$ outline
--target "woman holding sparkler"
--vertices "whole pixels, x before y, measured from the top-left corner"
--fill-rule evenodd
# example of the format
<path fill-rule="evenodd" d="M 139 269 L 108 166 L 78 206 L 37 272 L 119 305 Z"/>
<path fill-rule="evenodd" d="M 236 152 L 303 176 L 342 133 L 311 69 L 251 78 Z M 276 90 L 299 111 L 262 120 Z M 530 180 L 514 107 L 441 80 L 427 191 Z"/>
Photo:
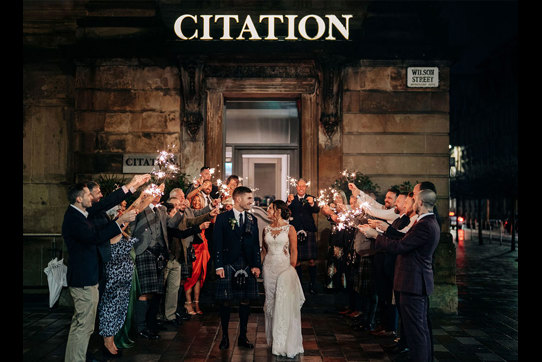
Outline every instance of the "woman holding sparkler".
<path fill-rule="evenodd" d="M 193 235 L 193 239 L 190 244 L 193 246 L 195 253 L 195 260 L 192 261 L 192 275 L 184 283 L 184 288 L 186 300 L 185 305 L 188 314 L 192 315 L 199 314 L 203 314 L 199 305 L 199 300 L 200 292 L 206 277 L 207 271 L 207 266 L 210 256 L 207 239 L 205 235 L 205 231 L 209 226 L 211 222 L 206 222 L 200 233 Z M 203 208 L 203 197 L 199 194 L 195 194 L 190 201 L 191 207 L 196 210 Z M 194 292 L 194 300 L 192 304 L 192 292 Z M 194 302 L 195 312 L 192 305 Z M 189 261 L 187 255 L 187 262 L 191 262 Z"/>
<path fill-rule="evenodd" d="M 326 216 L 332 227 L 331 234 L 329 239 L 326 284 L 326 288 L 330 290 L 342 290 L 346 288 L 345 261 L 345 254 L 344 249 L 347 243 L 346 239 L 347 235 L 347 231 L 345 226 L 341 219 L 341 214 L 345 214 L 347 210 L 346 197 L 343 191 L 339 191 L 335 195 L 334 202 L 330 205 L 325 205 L 322 209 L 322 213 Z"/>

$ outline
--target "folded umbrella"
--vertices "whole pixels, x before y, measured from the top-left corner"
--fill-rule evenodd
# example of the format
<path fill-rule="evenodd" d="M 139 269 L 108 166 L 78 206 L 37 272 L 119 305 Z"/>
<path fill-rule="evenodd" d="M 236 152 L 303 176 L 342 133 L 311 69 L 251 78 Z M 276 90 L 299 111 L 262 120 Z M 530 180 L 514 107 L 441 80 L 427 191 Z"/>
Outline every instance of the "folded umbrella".
<path fill-rule="evenodd" d="M 47 276 L 48 283 L 49 289 L 49 306 L 51 309 L 58 299 L 59 299 L 62 288 L 67 286 L 67 281 L 66 277 L 67 273 L 67 266 L 63 264 L 63 259 L 59 260 L 56 257 L 50 261 L 44 271 Z"/>

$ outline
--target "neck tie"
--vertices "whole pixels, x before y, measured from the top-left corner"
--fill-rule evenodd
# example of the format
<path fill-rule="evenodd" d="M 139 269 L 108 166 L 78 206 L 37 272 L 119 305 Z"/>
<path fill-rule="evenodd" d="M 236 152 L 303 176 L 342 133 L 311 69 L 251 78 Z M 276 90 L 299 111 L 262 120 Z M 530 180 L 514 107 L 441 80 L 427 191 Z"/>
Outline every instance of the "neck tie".
<path fill-rule="evenodd" d="M 239 226 L 241 229 L 244 223 L 243 220 L 243 213 L 240 213 L 239 220 Z"/>

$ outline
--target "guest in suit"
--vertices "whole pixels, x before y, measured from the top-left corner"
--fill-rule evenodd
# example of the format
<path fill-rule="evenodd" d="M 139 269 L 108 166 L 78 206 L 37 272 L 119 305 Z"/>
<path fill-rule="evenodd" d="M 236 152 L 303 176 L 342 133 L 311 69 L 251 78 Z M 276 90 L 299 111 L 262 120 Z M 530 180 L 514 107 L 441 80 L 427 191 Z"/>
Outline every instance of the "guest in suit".
<path fill-rule="evenodd" d="M 182 216 L 177 212 L 174 217 L 169 217 L 165 208 L 158 205 L 162 194 L 157 194 L 149 205 L 138 214 L 136 218 L 130 225 L 131 235 L 139 240 L 134 245 L 136 256 L 136 265 L 141 291 L 135 306 L 135 324 L 139 336 L 149 339 L 158 339 L 157 328 L 157 316 L 161 298 L 165 291 L 164 270 L 169 259 L 168 228 L 177 228 Z"/>
<path fill-rule="evenodd" d="M 185 192 L 186 194 L 186 198 L 190 200 L 193 196 L 193 193 L 201 192 L 204 181 L 212 181 L 212 175 L 209 167 L 203 166 L 200 170 L 199 177 L 189 186 Z M 219 198 L 219 187 L 213 184 L 212 186 L 212 190 L 210 194 L 213 199 Z"/>
<path fill-rule="evenodd" d="M 121 187 L 104 197 L 99 184 L 93 181 L 86 182 L 92 196 L 92 206 L 86 210 L 88 213 L 88 220 L 92 222 L 98 229 L 109 223 L 113 219 L 108 216 L 107 211 L 123 202 L 134 193 L 143 184 L 150 180 L 150 174 L 145 174 L 141 175 L 135 175 L 129 183 Z M 102 296 L 106 282 L 105 264 L 111 260 L 111 247 L 109 243 L 104 243 L 98 246 L 100 261 L 99 295 Z"/>
<path fill-rule="evenodd" d="M 405 211 L 405 215 L 401 216 L 401 218 L 408 218 L 408 222 L 407 226 L 400 228 L 406 221 L 401 222 L 399 221 L 395 222 L 390 225 L 383 221 L 369 221 L 370 225 L 375 229 L 377 225 L 380 230 L 383 230 L 385 235 L 393 239 L 400 239 L 405 236 L 405 235 L 417 219 L 418 216 L 414 209 L 414 195 L 411 191 L 406 198 L 404 207 Z M 408 351 L 407 336 L 404 331 L 404 324 L 401 320 L 400 305 L 400 296 L 399 292 L 394 290 L 395 304 L 395 309 L 397 310 L 400 323 L 399 324 L 399 333 L 398 338 L 395 339 L 396 342 L 388 347 L 392 353 L 403 354 Z M 393 270 L 395 270 L 395 258 L 393 258 Z M 392 258 L 388 258 L 388 262 L 392 262 Z M 386 254 L 388 255 L 392 255 L 396 257 L 396 254 Z M 428 323 L 430 327 L 430 321 L 428 316 Z M 393 275 L 392 277 L 392 284 L 393 282 Z"/>
<path fill-rule="evenodd" d="M 425 190 L 432 190 L 435 194 L 437 193 L 435 185 L 429 181 L 423 181 L 414 186 L 413 193 L 415 197 L 420 191 Z M 433 356 L 434 348 L 434 344 L 432 332 L 432 324 L 429 313 L 429 307 L 428 312 L 427 318 L 431 337 L 431 351 Z M 440 215 L 439 217 L 437 206 L 433 207 L 433 211 L 440 230 L 442 226 L 441 223 Z"/>
<path fill-rule="evenodd" d="M 232 210 L 219 214 L 216 219 L 213 238 L 215 242 L 214 256 L 217 278 L 215 298 L 220 305 L 220 312 L 222 331 L 222 339 L 219 346 L 221 350 L 229 348 L 228 326 L 230 315 L 230 303 L 235 300 L 239 301 L 240 334 L 238 340 L 238 346 L 251 349 L 255 346 L 248 341 L 246 334 L 249 314 L 249 304 L 250 300 L 258 299 L 257 277 L 259 277 L 261 269 L 261 262 L 258 225 L 256 219 L 252 214 L 248 213 L 254 201 L 251 189 L 240 185 L 233 191 L 234 206 Z"/>
<path fill-rule="evenodd" d="M 74 302 L 74 313 L 69 332 L 65 355 L 65 361 L 85 361 L 89 339 L 94 330 L 96 313 L 99 299 L 98 285 L 99 277 L 99 256 L 98 245 L 108 244 L 110 240 L 121 233 L 121 225 L 135 219 L 136 211 L 128 212 L 124 214 L 115 221 L 111 221 L 99 228 L 89 221 L 86 209 L 92 207 L 92 196 L 86 184 L 76 184 L 68 190 L 68 197 L 70 204 L 65 213 L 62 228 L 62 234 L 68 250 L 67 283 Z"/>
<path fill-rule="evenodd" d="M 431 335 L 427 319 L 429 304 L 429 296 L 434 288 L 432 261 L 434 252 L 437 246 L 440 236 L 440 229 L 435 217 L 433 210 L 436 200 L 436 193 L 427 189 L 419 192 L 415 198 L 414 208 L 419 216 L 417 221 L 402 239 L 396 240 L 383 235 L 378 235 L 377 231 L 369 227 L 364 227 L 363 231 L 367 237 L 375 238 L 375 250 L 383 250 L 397 254 L 396 271 L 394 278 L 394 289 L 399 292 L 401 319 L 404 324 L 404 330 L 408 338 L 408 346 L 410 350 L 410 360 L 424 362 L 432 360 L 431 349 Z"/>
<path fill-rule="evenodd" d="M 374 259 L 379 261 L 377 265 L 378 281 L 377 288 L 378 296 L 378 300 L 382 325 L 382 329 L 373 331 L 372 330 L 371 334 L 382 336 L 392 336 L 396 334 L 398 322 L 398 314 L 397 309 L 393 303 L 393 286 L 394 270 L 396 255 L 391 253 L 383 251 L 377 254 L 379 258 Z M 405 203 L 408 193 L 402 193 L 397 196 L 394 211 L 398 216 L 391 225 L 384 221 L 372 219 L 367 222 L 372 227 L 383 231 L 383 234 L 394 239 L 399 239 L 405 235 L 396 230 L 402 229 L 408 225 L 411 219 L 406 215 Z"/>
<path fill-rule="evenodd" d="M 316 277 L 317 269 L 315 262 L 317 258 L 318 254 L 316 239 L 317 228 L 314 220 L 313 215 L 319 213 L 320 209 L 313 196 L 306 194 L 307 184 L 306 180 L 302 179 L 298 180 L 296 188 L 297 195 L 289 194 L 287 204 L 292 214 L 292 219 L 290 223 L 296 229 L 298 240 L 298 264 L 296 268 L 300 281 L 302 281 L 302 272 L 301 261 L 308 261 L 310 279 L 309 290 L 311 294 L 315 294 Z"/>

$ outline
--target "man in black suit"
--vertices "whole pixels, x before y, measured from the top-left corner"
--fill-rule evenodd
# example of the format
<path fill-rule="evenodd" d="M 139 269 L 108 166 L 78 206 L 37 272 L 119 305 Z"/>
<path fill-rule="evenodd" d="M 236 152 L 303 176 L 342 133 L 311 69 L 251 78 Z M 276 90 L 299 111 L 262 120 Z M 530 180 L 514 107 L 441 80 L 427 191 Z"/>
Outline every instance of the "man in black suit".
<path fill-rule="evenodd" d="M 230 313 L 230 303 L 234 300 L 239 300 L 240 333 L 238 340 L 238 346 L 251 349 L 255 347 L 246 337 L 249 314 L 249 301 L 258 298 L 258 288 L 256 278 L 260 276 L 261 263 L 258 224 L 256 218 L 248 212 L 254 202 L 252 189 L 239 185 L 233 192 L 234 205 L 232 210 L 219 214 L 216 219 L 213 238 L 215 244 L 214 255 L 217 278 L 215 298 L 220 305 L 220 312 L 222 331 L 222 339 L 219 346 L 221 350 L 227 349 L 229 345 L 228 328 Z"/>
<path fill-rule="evenodd" d="M 414 208 L 419 216 L 416 222 L 405 235 L 404 237 L 398 240 L 381 235 L 374 229 L 365 227 L 360 228 L 368 237 L 375 238 L 375 250 L 383 250 L 397 254 L 396 267 L 394 278 L 394 289 L 399 292 L 401 316 L 405 333 L 408 337 L 408 346 L 410 350 L 410 357 L 412 361 L 426 362 L 432 360 L 431 337 L 428 321 L 429 296 L 434 290 L 434 280 L 432 264 L 434 252 L 438 244 L 440 236 L 440 229 L 433 211 L 436 200 L 436 193 L 427 189 L 416 194 Z"/>
<path fill-rule="evenodd" d="M 104 197 L 99 184 L 92 181 L 86 183 L 92 196 L 92 206 L 86 209 L 88 213 L 88 220 L 94 224 L 98 229 L 108 224 L 111 219 L 107 214 L 108 210 L 119 204 L 135 193 L 138 188 L 151 179 L 151 174 L 144 174 L 142 175 L 135 175 L 129 183 L 121 187 Z M 109 243 L 98 244 L 98 248 L 100 259 L 100 264 L 99 291 L 101 296 L 105 287 L 105 263 L 109 262 L 111 258 L 111 247 Z"/>
<path fill-rule="evenodd" d="M 98 289 L 99 271 L 99 256 L 98 245 L 109 244 L 109 240 L 120 234 L 122 225 L 135 219 L 136 212 L 132 211 L 124 214 L 115 221 L 110 221 L 98 228 L 88 220 L 88 214 L 86 210 L 92 206 L 92 196 L 86 184 L 76 184 L 69 189 L 68 193 L 69 205 L 64 216 L 62 227 L 62 234 L 68 250 L 67 283 L 74 303 L 74 313 L 71 324 L 65 354 L 65 361 L 85 361 L 89 339 L 94 330 L 96 313 L 99 297 Z"/>
<path fill-rule="evenodd" d="M 316 236 L 317 228 L 312 215 L 318 213 L 320 209 L 313 196 L 306 194 L 307 184 L 306 180 L 302 178 L 298 180 L 296 188 L 297 195 L 290 194 L 287 200 L 287 204 L 291 212 L 292 219 L 290 223 L 296 229 L 298 240 L 298 260 L 296 268 L 300 281 L 302 282 L 302 272 L 301 261 L 308 261 L 310 279 L 309 290 L 311 294 L 317 294 L 315 289 L 317 269 L 315 261 L 318 255 Z"/>

